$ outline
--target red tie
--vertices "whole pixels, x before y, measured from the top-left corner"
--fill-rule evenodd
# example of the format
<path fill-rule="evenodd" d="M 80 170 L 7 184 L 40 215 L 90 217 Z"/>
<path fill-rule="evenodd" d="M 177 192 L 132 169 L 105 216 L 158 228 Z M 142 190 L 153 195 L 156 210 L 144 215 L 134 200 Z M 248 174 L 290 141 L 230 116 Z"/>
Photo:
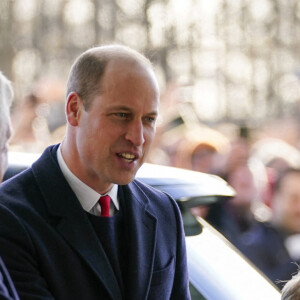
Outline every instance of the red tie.
<path fill-rule="evenodd" d="M 101 216 L 106 217 L 110 217 L 110 200 L 111 200 L 110 196 L 106 195 L 101 197 L 100 196 L 99 203 L 101 207 Z"/>

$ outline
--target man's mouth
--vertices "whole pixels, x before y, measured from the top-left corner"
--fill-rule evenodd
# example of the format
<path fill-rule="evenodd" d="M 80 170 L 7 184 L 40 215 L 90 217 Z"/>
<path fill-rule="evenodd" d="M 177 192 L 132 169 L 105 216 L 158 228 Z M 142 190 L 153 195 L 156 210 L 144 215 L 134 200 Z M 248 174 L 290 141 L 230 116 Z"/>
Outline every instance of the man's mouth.
<path fill-rule="evenodd" d="M 117 155 L 124 160 L 129 163 L 130 163 L 137 159 L 137 156 L 131 153 L 118 153 Z"/>

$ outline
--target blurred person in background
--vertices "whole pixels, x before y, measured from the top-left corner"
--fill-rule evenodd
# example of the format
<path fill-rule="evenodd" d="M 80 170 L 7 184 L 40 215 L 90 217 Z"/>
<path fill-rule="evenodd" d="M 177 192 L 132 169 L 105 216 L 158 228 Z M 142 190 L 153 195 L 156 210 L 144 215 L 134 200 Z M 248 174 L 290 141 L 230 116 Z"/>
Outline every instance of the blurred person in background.
<path fill-rule="evenodd" d="M 290 280 L 284 283 L 284 286 L 282 290 L 281 300 L 299 300 L 300 298 L 300 271 L 298 271 L 298 273 L 293 276 Z"/>
<path fill-rule="evenodd" d="M 257 141 L 252 147 L 251 152 L 251 156 L 262 163 L 266 167 L 269 185 L 269 188 L 263 199 L 265 204 L 271 208 L 272 204 L 274 185 L 276 181 L 278 176 L 287 169 L 292 168 L 296 169 L 300 168 L 300 151 L 295 147 L 289 144 L 285 141 L 281 139 L 277 138 L 264 138 Z"/>
<path fill-rule="evenodd" d="M 216 147 L 210 143 L 206 141 L 198 141 L 182 140 L 179 146 L 178 145 L 177 159 L 175 162 L 175 166 L 181 168 L 190 169 L 196 171 L 207 173 L 211 173 L 213 165 L 213 158 L 217 151 Z"/>
<path fill-rule="evenodd" d="M 220 157 L 217 157 L 217 163 L 215 163 L 215 173 L 224 179 L 235 189 L 236 193 L 234 198 L 213 204 L 208 211 L 205 219 L 212 224 L 230 241 L 239 248 L 240 240 L 241 236 L 255 225 L 256 221 L 253 209 L 255 203 L 259 201 L 262 186 L 259 183 L 261 180 L 264 173 L 264 169 L 258 167 L 254 160 L 253 162 L 250 157 L 250 146 L 248 140 L 239 136 L 234 139 Z"/>
<path fill-rule="evenodd" d="M 14 109 L 12 113 L 12 122 L 14 126 L 14 133 L 10 142 L 12 147 L 17 148 L 15 145 L 19 147 L 22 145 L 22 150 L 29 151 L 33 152 L 35 148 L 31 145 L 35 145 L 36 139 L 33 126 L 34 121 L 37 117 L 37 108 L 40 104 L 41 101 L 33 92 L 25 97 L 20 102 Z"/>
<path fill-rule="evenodd" d="M 256 221 L 253 210 L 254 202 L 259 202 L 261 186 L 258 184 L 264 174 L 264 170 L 263 165 L 259 172 L 256 164 L 250 160 L 250 147 L 248 141 L 244 138 L 238 137 L 231 142 L 222 134 L 215 130 L 203 127 L 200 127 L 196 130 L 186 130 L 184 136 L 178 144 L 176 154 L 174 161 L 174 166 L 212 174 L 217 174 L 224 178 L 236 190 L 236 195 L 234 198 L 208 206 L 201 206 L 190 208 L 193 215 L 202 217 L 212 224 L 229 240 L 235 245 L 239 247 L 241 235 L 249 230 L 255 225 Z"/>
<path fill-rule="evenodd" d="M 177 146 L 174 162 L 175 167 L 190 169 L 190 170 L 212 174 L 214 174 L 216 170 L 216 166 L 219 156 L 221 156 L 228 150 L 229 142 L 222 134 L 206 126 L 197 126 L 192 130 L 186 129 L 182 139 Z M 210 206 L 202 206 L 204 205 L 190 208 L 192 215 L 206 218 L 210 210 Z"/>
<path fill-rule="evenodd" d="M 217 156 L 223 154 L 227 149 L 229 145 L 229 141 L 223 135 L 216 131 L 208 127 L 204 126 L 194 126 L 193 130 L 186 128 L 182 134 L 182 138 L 181 138 L 176 146 L 175 157 L 173 162 L 173 166 L 211 174 L 215 172 Z"/>
<path fill-rule="evenodd" d="M 256 221 L 253 211 L 253 203 L 257 200 L 259 191 L 256 183 L 256 179 L 250 165 L 250 162 L 243 162 L 230 170 L 226 177 L 228 184 L 234 188 L 236 195 L 232 198 L 222 203 L 222 223 L 219 228 L 221 233 L 235 245 L 239 248 L 239 242 L 241 235 L 250 230 L 255 225 Z"/>
<path fill-rule="evenodd" d="M 4 172 L 6 171 L 7 167 L 8 141 L 11 135 L 10 108 L 13 98 L 13 92 L 11 84 L 5 76 L 0 72 L 0 185 L 3 178 Z M 1 258 L 0 259 L 0 300 L 15 300 L 19 299 L 19 298 L 6 268 Z M 1 223 L 0 226 L 6 226 L 6 224 Z"/>
<path fill-rule="evenodd" d="M 212 224 L 230 241 L 238 248 L 240 248 L 241 240 L 242 236 L 253 228 L 257 222 L 256 209 L 261 209 L 262 202 L 261 201 L 261 195 L 264 188 L 264 184 L 262 184 L 264 176 L 264 169 L 260 169 L 250 158 L 248 161 L 242 161 L 233 168 L 231 168 L 229 173 L 224 178 L 228 183 L 229 185 L 233 187 L 236 193 L 234 197 L 212 205 L 205 219 Z"/>
<path fill-rule="evenodd" d="M 18 151 L 20 150 L 28 152 L 42 152 L 46 146 L 53 144 L 52 141 L 55 141 L 58 134 L 58 127 L 62 134 L 59 134 L 60 141 L 64 135 L 64 131 L 66 120 L 64 112 L 64 88 L 59 80 L 42 79 L 36 82 L 32 88 L 31 93 L 25 96 L 14 108 L 12 115 L 12 122 L 14 125 L 14 133 L 11 140 L 10 145 L 13 150 Z"/>
<path fill-rule="evenodd" d="M 297 270 L 297 264 L 300 265 L 300 169 L 286 169 L 277 179 L 274 189 L 274 193 L 272 201 L 272 216 L 270 222 L 260 222 L 247 233 L 243 237 L 242 252 L 260 269 L 275 283 L 281 288 L 283 280 L 289 280 Z"/>

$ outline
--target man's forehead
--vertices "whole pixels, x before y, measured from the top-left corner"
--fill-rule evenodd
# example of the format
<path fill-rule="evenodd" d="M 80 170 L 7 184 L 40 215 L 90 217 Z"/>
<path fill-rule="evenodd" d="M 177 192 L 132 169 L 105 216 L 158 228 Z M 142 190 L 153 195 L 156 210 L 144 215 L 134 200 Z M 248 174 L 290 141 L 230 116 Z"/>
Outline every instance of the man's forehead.
<path fill-rule="evenodd" d="M 131 57 L 118 57 L 111 59 L 108 61 L 106 66 L 105 73 L 114 73 L 114 72 L 118 73 L 120 69 L 125 69 L 128 71 L 136 72 L 140 72 L 153 73 L 154 76 L 154 74 L 151 66 L 142 61 L 140 61 Z"/>
<path fill-rule="evenodd" d="M 159 89 L 157 80 L 155 75 L 152 69 L 144 65 L 142 65 L 135 61 L 128 61 L 120 60 L 122 61 L 113 60 L 115 61 L 110 61 L 106 67 L 104 75 L 101 80 L 102 92 L 111 91 L 112 87 L 119 86 L 122 84 L 131 80 L 134 80 L 135 84 L 132 88 L 140 84 L 147 84 L 149 89 L 150 87 L 159 97 Z M 128 87 L 125 84 L 124 88 Z"/>

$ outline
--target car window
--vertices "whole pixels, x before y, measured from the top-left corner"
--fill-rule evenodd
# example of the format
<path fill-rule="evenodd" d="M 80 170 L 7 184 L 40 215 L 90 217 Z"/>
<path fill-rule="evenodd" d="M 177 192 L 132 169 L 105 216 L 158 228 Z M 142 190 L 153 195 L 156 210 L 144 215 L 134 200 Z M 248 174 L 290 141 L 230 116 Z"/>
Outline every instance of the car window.
<path fill-rule="evenodd" d="M 224 300 L 266 300 L 280 300 L 280 294 L 276 287 L 256 269 L 244 259 L 234 247 L 219 233 L 215 230 L 206 222 L 202 219 L 198 217 L 198 222 L 203 226 L 201 234 L 186 237 L 187 253 L 190 281 L 195 289 L 203 295 L 201 299 L 199 295 L 191 299 Z M 193 287 L 191 293 L 194 292 Z"/>
<path fill-rule="evenodd" d="M 191 297 L 192 300 L 208 300 L 192 285 L 194 284 L 190 283 L 189 286 Z"/>

